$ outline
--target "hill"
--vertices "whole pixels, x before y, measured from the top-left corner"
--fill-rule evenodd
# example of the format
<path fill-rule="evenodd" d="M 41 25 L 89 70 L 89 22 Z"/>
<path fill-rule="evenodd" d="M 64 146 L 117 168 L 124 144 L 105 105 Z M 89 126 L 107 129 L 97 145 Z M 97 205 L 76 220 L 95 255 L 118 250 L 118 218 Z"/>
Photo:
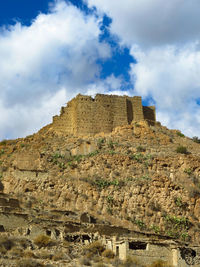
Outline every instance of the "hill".
<path fill-rule="evenodd" d="M 81 135 L 61 131 L 55 126 L 55 122 L 43 128 L 37 133 L 27 137 L 14 140 L 5 140 L 0 143 L 0 173 L 1 179 L 0 212 L 0 238 L 1 266 L 23 266 L 153 266 L 200 266 L 200 230 L 200 148 L 199 139 L 185 137 L 179 130 L 170 130 L 162 126 L 158 121 L 140 120 L 133 120 L 125 125 L 116 127 L 110 132 L 100 132 L 95 134 Z M 161 265 L 155 265 L 159 260 Z"/>

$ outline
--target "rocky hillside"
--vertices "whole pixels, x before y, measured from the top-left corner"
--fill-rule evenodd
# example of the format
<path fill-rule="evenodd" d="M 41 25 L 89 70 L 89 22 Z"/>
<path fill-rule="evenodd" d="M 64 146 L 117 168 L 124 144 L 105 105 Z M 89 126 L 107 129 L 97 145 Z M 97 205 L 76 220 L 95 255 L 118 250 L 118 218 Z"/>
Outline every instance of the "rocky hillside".
<path fill-rule="evenodd" d="M 52 125 L 48 125 L 35 134 L 27 137 L 15 140 L 5 140 L 0 143 L 0 157 L 1 197 L 0 201 L 3 232 L 4 237 L 20 235 L 24 238 L 28 238 L 21 217 L 16 227 L 8 226 L 11 216 L 5 228 L 6 213 L 13 214 L 24 214 L 24 220 L 35 225 L 42 224 L 46 229 L 50 220 L 54 220 L 55 227 L 68 216 L 69 221 L 96 222 L 102 225 L 119 227 L 148 234 L 155 234 L 200 246 L 200 140 L 196 138 L 191 139 L 184 136 L 180 131 L 167 129 L 158 123 L 150 127 L 147 122 L 142 121 L 126 126 L 117 128 L 110 134 L 99 134 L 95 136 L 76 137 L 71 135 L 64 136 L 56 132 Z M 57 243 L 56 248 L 61 256 L 64 247 L 71 251 L 69 256 L 62 256 L 67 263 L 60 263 L 51 257 L 51 266 L 85 266 L 71 259 L 81 255 L 79 246 L 74 245 L 72 249 L 66 244 Z M 2 267 L 9 257 L 11 266 L 29 266 L 19 262 L 18 265 L 13 265 L 24 247 L 17 246 L 18 252 L 12 254 L 12 245 L 6 250 L 1 239 L 0 245 L 2 256 Z M 26 242 L 34 242 L 23 246 L 30 249 L 29 254 L 40 259 L 40 263 L 45 265 L 48 257 L 38 255 L 43 252 L 36 242 L 26 239 Z M 29 255 L 29 260 L 33 256 Z"/>

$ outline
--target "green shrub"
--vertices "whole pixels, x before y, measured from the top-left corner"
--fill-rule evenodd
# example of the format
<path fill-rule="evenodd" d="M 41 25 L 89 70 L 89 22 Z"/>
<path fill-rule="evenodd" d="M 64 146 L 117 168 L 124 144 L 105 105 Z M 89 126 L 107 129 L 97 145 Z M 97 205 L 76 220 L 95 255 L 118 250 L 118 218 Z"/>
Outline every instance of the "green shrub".
<path fill-rule="evenodd" d="M 99 138 L 97 141 L 98 150 L 99 149 L 101 149 L 103 144 L 104 144 L 105 140 L 104 138 Z"/>
<path fill-rule="evenodd" d="M 0 156 L 4 154 L 5 153 L 4 149 L 1 149 L 0 152 Z"/>
<path fill-rule="evenodd" d="M 95 151 L 94 151 L 88 154 L 87 156 L 90 157 L 97 156 L 95 155 L 99 154 L 99 151 L 97 150 Z"/>
<path fill-rule="evenodd" d="M 138 226 L 140 230 L 144 230 L 146 227 L 145 223 L 143 221 L 139 220 L 135 220 L 132 222 Z"/>
<path fill-rule="evenodd" d="M 123 186 L 124 184 L 124 182 L 122 181 L 116 180 L 118 179 L 114 180 L 110 181 L 111 180 L 100 179 L 98 179 L 94 181 L 94 185 L 96 185 L 99 189 L 103 189 L 112 185 L 117 186 Z"/>
<path fill-rule="evenodd" d="M 20 145 L 21 148 L 25 147 L 25 145 L 26 144 L 22 143 Z"/>
<path fill-rule="evenodd" d="M 181 137 L 185 137 L 185 135 L 179 131 L 177 132 L 177 136 Z"/>
<path fill-rule="evenodd" d="M 113 155 L 117 153 L 113 150 L 110 150 L 109 153 L 111 155 Z"/>
<path fill-rule="evenodd" d="M 154 233 L 159 234 L 160 232 L 160 228 L 156 225 L 151 225 L 150 229 L 154 231 Z"/>
<path fill-rule="evenodd" d="M 133 160 L 138 161 L 136 162 L 142 163 L 144 159 L 144 156 L 140 153 L 136 154 L 134 154 L 129 156 L 130 159 Z"/>
<path fill-rule="evenodd" d="M 5 146 L 6 145 L 8 140 L 5 139 L 1 141 L 0 144 L 0 145 Z"/>
<path fill-rule="evenodd" d="M 182 207 L 183 205 L 182 198 L 180 197 L 175 197 L 174 200 L 175 204 L 179 207 Z"/>
<path fill-rule="evenodd" d="M 193 171 L 191 170 L 193 169 L 188 168 L 184 170 L 185 173 L 189 175 L 191 175 Z"/>
<path fill-rule="evenodd" d="M 200 143 L 200 139 L 196 136 L 195 136 L 191 139 L 196 143 Z"/>
<path fill-rule="evenodd" d="M 111 149 L 114 149 L 114 145 L 113 141 L 109 141 L 108 143 L 108 147 Z"/>
<path fill-rule="evenodd" d="M 183 146 L 178 146 L 176 150 L 177 153 L 186 154 L 188 153 L 187 148 Z"/>
<path fill-rule="evenodd" d="M 135 149 L 137 149 L 137 152 L 145 152 L 146 150 L 147 149 L 141 146 L 139 146 Z"/>

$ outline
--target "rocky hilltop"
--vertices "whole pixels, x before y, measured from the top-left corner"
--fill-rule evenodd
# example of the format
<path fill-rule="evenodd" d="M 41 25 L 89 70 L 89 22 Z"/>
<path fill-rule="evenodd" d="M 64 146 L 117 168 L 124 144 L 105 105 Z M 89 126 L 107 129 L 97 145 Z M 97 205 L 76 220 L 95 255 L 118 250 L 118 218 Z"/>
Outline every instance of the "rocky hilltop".
<path fill-rule="evenodd" d="M 96 134 L 80 135 L 61 131 L 56 128 L 54 122 L 33 135 L 14 140 L 4 140 L 0 142 L 0 210 L 0 251 L 1 255 L 0 266 L 178 266 L 200 266 L 200 140 L 196 137 L 192 139 L 184 136 L 180 131 L 167 129 L 157 122 L 143 119 L 133 120 L 125 125 L 116 127 L 110 132 L 100 132 Z"/>

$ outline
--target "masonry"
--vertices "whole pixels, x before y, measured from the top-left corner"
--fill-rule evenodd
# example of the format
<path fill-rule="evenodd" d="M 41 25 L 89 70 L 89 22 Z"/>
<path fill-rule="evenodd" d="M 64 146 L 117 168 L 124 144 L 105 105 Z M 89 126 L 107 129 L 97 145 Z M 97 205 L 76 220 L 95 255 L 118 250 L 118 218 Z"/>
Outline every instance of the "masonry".
<path fill-rule="evenodd" d="M 66 107 L 62 107 L 61 110 L 60 116 L 53 116 L 53 125 L 57 130 L 67 134 L 84 135 L 93 135 L 100 132 L 108 133 L 112 131 L 115 127 L 130 124 L 134 121 L 148 120 L 151 124 L 155 122 L 155 107 L 153 106 L 146 107 L 142 105 L 142 101 L 141 97 L 137 96 L 131 97 L 125 96 L 109 95 L 97 94 L 95 98 L 79 94 L 73 99 L 68 103 Z"/>

